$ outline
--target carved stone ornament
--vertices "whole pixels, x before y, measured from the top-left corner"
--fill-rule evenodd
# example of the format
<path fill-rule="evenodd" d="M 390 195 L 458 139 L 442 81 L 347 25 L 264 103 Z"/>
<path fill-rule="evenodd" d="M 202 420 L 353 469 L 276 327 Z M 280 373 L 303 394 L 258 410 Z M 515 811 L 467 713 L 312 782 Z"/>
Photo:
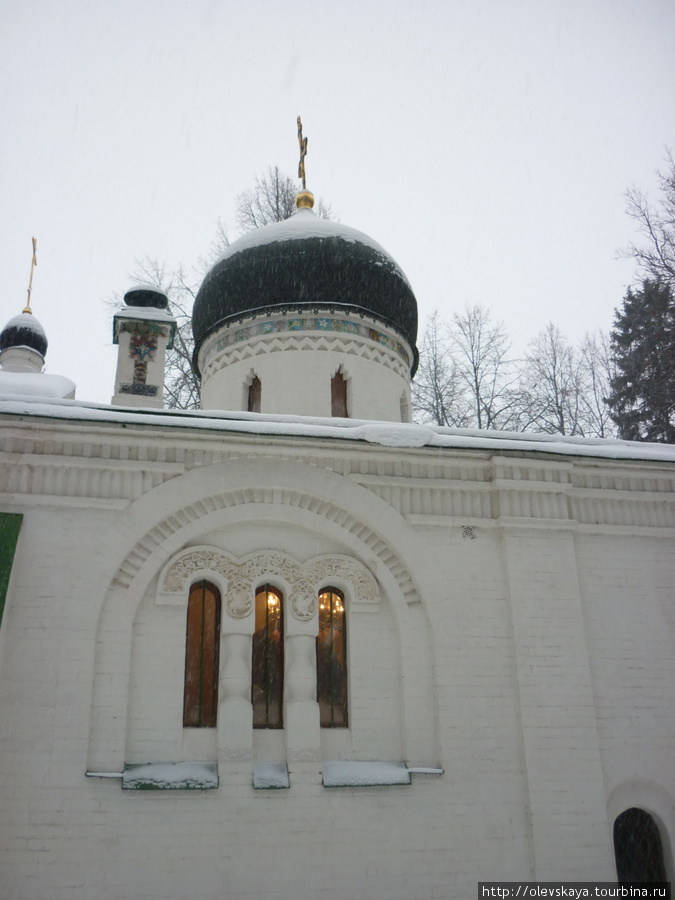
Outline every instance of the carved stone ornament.
<path fill-rule="evenodd" d="M 291 611 L 295 618 L 301 621 L 308 621 L 317 613 L 317 593 L 311 585 L 306 580 L 301 580 L 294 585 L 290 600 Z"/>
<path fill-rule="evenodd" d="M 358 600 L 364 603 L 378 603 L 379 597 L 377 587 L 373 579 L 368 575 L 364 573 L 356 577 L 354 585 L 355 593 Z"/>
<path fill-rule="evenodd" d="M 291 583 L 295 582 L 300 576 L 300 566 L 297 562 L 282 554 L 269 552 L 256 555 L 244 561 L 239 567 L 242 576 L 250 580 L 254 581 L 264 575 L 278 576 Z"/>
<path fill-rule="evenodd" d="M 254 596 L 252 584 L 240 577 L 235 577 L 229 584 L 225 599 L 225 602 L 228 613 L 235 618 L 243 618 L 250 614 L 253 608 L 254 602 Z"/>
<path fill-rule="evenodd" d="M 239 562 L 216 548 L 203 547 L 186 551 L 170 564 L 161 583 L 161 591 L 166 594 L 180 594 L 184 592 L 189 581 L 196 572 L 217 572 L 226 580 L 224 600 L 227 612 L 234 618 L 244 618 L 253 612 L 255 599 L 254 586 L 263 577 L 280 577 L 290 587 L 289 604 L 292 616 L 306 623 L 318 613 L 318 592 L 336 579 L 351 586 L 355 602 L 366 604 L 377 604 L 380 599 L 377 583 L 368 570 L 360 563 L 348 557 L 323 557 L 310 561 L 303 566 L 291 558 L 279 552 L 260 553 Z"/>
<path fill-rule="evenodd" d="M 346 557 L 325 557 L 309 562 L 304 568 L 303 573 L 306 579 L 312 583 L 321 586 L 321 582 L 325 582 L 329 579 L 337 577 L 348 583 L 353 587 L 355 601 L 370 604 L 379 602 L 379 593 L 376 582 L 364 566 L 356 561 Z"/>
<path fill-rule="evenodd" d="M 163 591 L 168 593 L 179 592 L 183 590 L 188 579 L 198 570 L 204 570 L 217 572 L 226 577 L 234 574 L 235 563 L 224 554 L 216 550 L 206 549 L 188 551 L 172 564 L 166 573 L 163 583 Z"/>

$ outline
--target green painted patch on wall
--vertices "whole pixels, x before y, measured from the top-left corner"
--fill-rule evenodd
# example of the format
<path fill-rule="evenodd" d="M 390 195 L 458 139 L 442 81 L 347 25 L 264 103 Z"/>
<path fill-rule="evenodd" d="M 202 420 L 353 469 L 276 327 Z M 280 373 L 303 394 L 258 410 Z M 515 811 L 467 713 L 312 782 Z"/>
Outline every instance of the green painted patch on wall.
<path fill-rule="evenodd" d="M 0 513 L 0 624 L 1 626 L 4 611 L 6 596 L 14 558 L 17 541 L 23 518 L 23 514 Z"/>

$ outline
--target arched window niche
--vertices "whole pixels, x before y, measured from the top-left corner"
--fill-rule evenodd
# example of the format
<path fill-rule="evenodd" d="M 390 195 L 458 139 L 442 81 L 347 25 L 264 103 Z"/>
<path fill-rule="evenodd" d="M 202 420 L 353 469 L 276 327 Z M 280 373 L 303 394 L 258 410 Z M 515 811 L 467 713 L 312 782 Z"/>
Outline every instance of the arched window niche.
<path fill-rule="evenodd" d="M 265 584 L 257 589 L 255 597 L 255 622 L 252 643 L 252 670 L 251 699 L 253 711 L 253 729 L 283 729 L 284 658 L 283 594 L 278 588 L 269 584 Z"/>
<path fill-rule="evenodd" d="M 346 418 L 349 416 L 348 409 L 348 382 L 341 365 L 331 380 L 331 416 Z"/>
<path fill-rule="evenodd" d="M 345 599 L 344 593 L 334 586 L 328 586 L 319 591 L 318 600 L 318 633 L 316 645 L 317 697 L 320 714 L 320 724 L 322 728 L 348 728 L 348 698 L 347 643 Z"/>
<path fill-rule="evenodd" d="M 256 374 L 252 374 L 251 378 L 247 385 L 247 411 L 261 413 L 262 397 L 262 384 L 260 379 Z"/>
<path fill-rule="evenodd" d="M 183 720 L 183 726 L 199 728 L 215 727 L 217 719 L 221 604 L 220 590 L 211 582 L 204 579 L 192 584 L 189 593 L 187 612 Z"/>
<path fill-rule="evenodd" d="M 620 884 L 652 882 L 663 882 L 667 880 L 663 846 L 659 828 L 654 818 L 642 808 L 632 807 L 623 811 L 614 821 L 613 836 L 615 856 L 618 880 Z"/>

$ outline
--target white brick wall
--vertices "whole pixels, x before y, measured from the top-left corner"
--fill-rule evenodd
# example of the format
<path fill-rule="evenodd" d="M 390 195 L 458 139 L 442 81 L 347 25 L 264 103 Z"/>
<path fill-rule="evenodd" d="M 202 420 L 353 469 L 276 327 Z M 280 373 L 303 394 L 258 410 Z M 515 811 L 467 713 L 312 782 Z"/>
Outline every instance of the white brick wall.
<path fill-rule="evenodd" d="M 488 454 L 384 449 L 325 441 L 274 445 L 232 437 L 205 438 L 197 449 L 189 436 L 162 431 L 125 437 L 151 471 L 157 456 L 187 459 L 184 470 L 139 478 L 134 497 L 112 496 L 104 457 L 97 475 L 95 457 L 100 425 L 86 436 L 58 426 L 71 456 L 88 458 L 89 499 L 76 479 L 68 495 L 48 492 L 49 473 L 34 481 L 38 449 L 26 482 L 1 496 L 4 511 L 25 513 L 0 638 L 0 896 L 5 900 L 162 900 L 241 898 L 462 898 L 475 896 L 477 880 L 613 878 L 611 823 L 626 801 L 652 810 L 672 847 L 675 731 L 674 535 L 666 525 L 649 525 L 643 509 L 674 502 L 672 492 L 639 489 L 650 466 L 604 462 L 604 467 L 633 485 L 631 504 L 615 502 L 610 479 L 602 491 L 614 522 L 577 525 L 561 495 L 585 504 L 584 473 L 573 464 L 544 467 L 536 458 L 518 458 L 519 476 L 501 470 L 494 483 L 485 479 L 492 463 Z M 85 778 L 86 768 L 119 767 L 126 761 L 164 761 L 223 753 L 219 734 L 186 735 L 181 725 L 185 619 L 182 607 L 155 604 L 158 574 L 179 549 L 206 543 L 240 558 L 259 550 L 276 550 L 302 561 L 331 553 L 355 558 L 376 578 L 382 599 L 378 612 L 352 610 L 349 616 L 351 728 L 347 736 L 322 734 L 324 749 L 360 759 L 405 759 L 412 765 L 441 765 L 444 776 L 414 775 L 411 787 L 326 789 L 320 784 L 320 762 L 290 760 L 290 791 L 253 791 L 250 762 L 219 758 L 220 788 L 210 792 L 125 792 L 117 781 Z M 654 464 L 665 484 L 673 482 L 671 468 Z M 500 498 L 509 493 L 509 513 L 500 517 Z M 452 512 L 469 501 L 470 521 Z M 53 461 L 63 457 L 39 434 Z M 556 503 L 527 497 L 540 490 Z"/>

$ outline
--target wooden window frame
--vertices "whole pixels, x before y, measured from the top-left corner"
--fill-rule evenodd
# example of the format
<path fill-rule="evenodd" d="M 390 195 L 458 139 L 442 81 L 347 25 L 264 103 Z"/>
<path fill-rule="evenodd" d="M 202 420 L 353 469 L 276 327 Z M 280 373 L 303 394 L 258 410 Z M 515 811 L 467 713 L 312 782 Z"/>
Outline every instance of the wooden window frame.
<path fill-rule="evenodd" d="M 186 621 L 186 644 L 183 711 L 183 727 L 194 727 L 198 728 L 215 727 L 217 721 L 221 613 L 221 596 L 218 587 L 211 582 L 203 579 L 191 585 L 189 594 Z M 207 608 L 207 595 L 213 596 L 212 609 Z"/>

